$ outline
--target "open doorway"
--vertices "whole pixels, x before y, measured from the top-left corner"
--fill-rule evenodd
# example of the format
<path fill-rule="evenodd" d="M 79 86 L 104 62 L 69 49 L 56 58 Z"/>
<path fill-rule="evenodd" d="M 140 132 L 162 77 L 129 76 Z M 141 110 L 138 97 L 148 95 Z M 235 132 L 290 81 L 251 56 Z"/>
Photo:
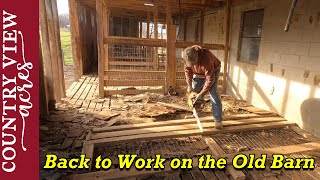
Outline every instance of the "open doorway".
<path fill-rule="evenodd" d="M 70 21 L 71 18 L 70 13 L 74 12 L 71 8 L 75 5 L 74 4 L 70 5 L 68 1 L 64 0 L 57 0 L 58 11 L 59 17 L 60 35 L 61 41 L 62 54 L 64 61 L 64 73 L 66 88 L 67 89 L 69 88 L 73 81 L 78 79 L 76 74 L 80 75 L 91 74 L 97 74 L 98 65 L 97 60 L 97 53 L 96 18 L 95 11 L 82 5 L 82 3 L 77 4 L 78 8 L 77 19 L 77 31 L 72 32 L 72 24 Z M 71 32 L 76 33 L 74 36 L 80 37 L 79 42 L 76 42 L 79 48 L 72 47 L 73 40 Z M 77 51 L 76 53 L 72 51 Z"/>

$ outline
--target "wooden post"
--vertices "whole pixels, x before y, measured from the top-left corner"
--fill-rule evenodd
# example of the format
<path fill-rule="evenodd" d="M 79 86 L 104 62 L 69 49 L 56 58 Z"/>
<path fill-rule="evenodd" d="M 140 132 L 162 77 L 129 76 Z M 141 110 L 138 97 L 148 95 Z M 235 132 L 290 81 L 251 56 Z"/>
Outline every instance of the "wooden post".
<path fill-rule="evenodd" d="M 61 102 L 60 81 L 59 73 L 55 73 L 59 71 L 58 61 L 57 42 L 55 29 L 54 24 L 53 14 L 51 0 L 46 0 L 46 5 L 45 3 L 47 14 L 48 30 L 49 34 L 50 50 L 51 54 L 52 70 L 53 74 L 54 88 L 53 90 L 56 102 Z"/>
<path fill-rule="evenodd" d="M 176 72 L 175 53 L 176 31 L 176 26 L 174 25 L 172 25 L 172 16 L 171 5 L 171 1 L 167 1 L 167 12 L 166 16 L 167 30 L 167 45 L 166 49 L 167 53 L 166 70 L 166 83 L 165 92 L 167 93 L 170 87 L 174 89 L 175 91 L 176 85 Z"/>
<path fill-rule="evenodd" d="M 204 29 L 204 10 L 201 10 L 200 25 L 200 43 L 202 44 L 203 43 Z"/>
<path fill-rule="evenodd" d="M 140 30 L 139 35 L 139 37 L 142 38 L 142 31 L 143 33 L 142 28 L 143 30 L 142 24 L 142 20 L 141 19 L 139 23 L 140 27 L 139 32 Z"/>
<path fill-rule="evenodd" d="M 154 39 L 156 39 L 157 41 L 158 37 L 158 8 L 156 4 L 154 7 L 154 15 L 153 13 L 154 19 Z M 156 46 L 154 49 L 154 60 L 153 60 L 155 65 L 155 69 L 157 70 L 159 69 L 158 54 L 158 49 Z"/>
<path fill-rule="evenodd" d="M 106 24 L 103 24 L 103 33 L 104 39 L 107 39 L 109 37 L 110 23 L 110 17 L 109 4 L 109 0 L 104 0 L 103 18 L 103 22 Z M 104 70 L 109 70 L 109 45 L 110 44 L 106 43 L 104 45 Z"/>
<path fill-rule="evenodd" d="M 80 63 L 82 60 L 81 53 L 80 40 L 79 21 L 78 16 L 79 12 L 79 1 L 77 0 L 69 0 L 69 14 L 70 26 L 71 38 L 72 50 L 72 54 L 74 69 L 74 77 L 77 82 L 81 77 L 82 73 L 82 68 L 80 64 L 82 63 Z"/>
<path fill-rule="evenodd" d="M 56 41 L 57 47 L 56 45 L 57 50 L 58 60 L 58 69 L 60 86 L 60 90 L 61 96 L 62 98 L 66 97 L 65 83 L 64 78 L 64 73 L 63 64 L 64 64 L 62 56 L 61 42 L 60 35 L 59 19 L 58 14 L 57 4 L 56 0 L 51 0 L 52 4 L 53 18 L 55 30 L 56 36 Z"/>
<path fill-rule="evenodd" d="M 39 86 L 40 93 L 39 91 L 40 96 L 39 103 L 40 113 L 40 117 L 44 118 L 48 116 L 49 114 L 48 105 L 48 101 L 47 94 L 48 96 L 47 89 L 48 91 L 46 84 L 46 79 L 44 75 L 44 70 L 43 61 L 42 50 L 40 40 L 39 38 L 39 65 L 40 65 L 39 69 L 40 73 L 39 81 L 40 88 Z"/>
<path fill-rule="evenodd" d="M 105 51 L 104 50 L 104 41 L 103 43 L 104 35 L 104 30 L 106 30 L 105 26 L 109 23 L 109 19 L 108 18 L 104 19 L 104 14 L 107 13 L 108 15 L 108 11 L 109 5 L 108 1 L 105 1 L 105 6 L 103 6 L 103 0 L 97 0 L 96 3 L 96 8 L 97 28 L 97 34 L 98 54 L 98 68 L 99 88 L 99 94 L 100 98 L 103 98 L 104 96 L 104 70 L 105 64 L 104 59 L 105 61 L 104 55 Z"/>
<path fill-rule="evenodd" d="M 231 5 L 231 0 L 227 0 L 225 6 L 225 27 L 226 32 L 225 33 L 224 56 L 224 62 L 223 79 L 223 85 L 222 83 L 223 89 L 223 93 L 226 93 L 227 77 L 227 69 L 228 61 L 229 45 L 229 41 L 230 23 Z"/>
<path fill-rule="evenodd" d="M 187 17 L 188 18 L 186 14 L 184 17 L 184 36 L 183 40 L 186 41 L 187 35 L 187 19 L 188 21 Z"/>
<path fill-rule="evenodd" d="M 46 79 L 46 86 L 48 90 L 48 96 L 47 98 L 50 104 L 55 104 L 54 91 L 53 93 L 54 87 L 53 76 L 52 71 L 51 54 L 50 50 L 48 26 L 47 20 L 47 16 L 46 9 L 45 0 L 40 0 L 40 21 L 41 35 L 43 51 L 43 60 L 45 69 L 45 73 L 44 75 Z"/>
<path fill-rule="evenodd" d="M 150 11 L 147 11 L 147 28 L 146 32 L 147 30 L 146 34 L 146 38 L 150 38 Z"/>

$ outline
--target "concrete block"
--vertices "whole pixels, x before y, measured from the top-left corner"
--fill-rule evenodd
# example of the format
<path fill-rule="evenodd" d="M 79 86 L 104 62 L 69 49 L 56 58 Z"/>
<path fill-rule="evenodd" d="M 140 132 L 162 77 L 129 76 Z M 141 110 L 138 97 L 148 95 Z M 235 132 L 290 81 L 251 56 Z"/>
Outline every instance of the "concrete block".
<path fill-rule="evenodd" d="M 310 48 L 309 55 L 312 56 L 316 56 L 320 57 L 320 43 L 312 43 L 310 44 Z"/>
<path fill-rule="evenodd" d="M 295 67 L 299 66 L 299 60 L 300 60 L 299 56 L 295 55 L 281 54 L 280 57 L 280 64 L 290 66 Z"/>
<path fill-rule="evenodd" d="M 302 68 L 316 72 L 320 72 L 320 57 L 303 56 L 300 56 L 300 59 L 299 64 L 301 67 Z"/>

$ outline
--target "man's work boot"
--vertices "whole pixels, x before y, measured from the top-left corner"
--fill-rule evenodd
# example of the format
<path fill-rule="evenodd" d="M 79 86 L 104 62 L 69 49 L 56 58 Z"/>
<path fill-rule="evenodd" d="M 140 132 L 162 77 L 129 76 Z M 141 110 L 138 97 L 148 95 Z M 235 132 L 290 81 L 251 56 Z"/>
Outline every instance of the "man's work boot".
<path fill-rule="evenodd" d="M 219 130 L 221 130 L 223 127 L 221 120 L 220 122 L 215 122 L 215 128 Z"/>

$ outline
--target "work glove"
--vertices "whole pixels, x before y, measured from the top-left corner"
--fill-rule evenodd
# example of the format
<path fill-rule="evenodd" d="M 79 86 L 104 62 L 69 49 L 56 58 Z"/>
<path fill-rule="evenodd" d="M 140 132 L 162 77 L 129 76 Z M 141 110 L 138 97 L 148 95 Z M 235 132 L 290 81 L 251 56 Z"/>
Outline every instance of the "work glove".
<path fill-rule="evenodd" d="M 204 99 L 203 95 L 199 94 L 197 94 L 195 98 L 194 103 L 198 102 L 201 101 L 199 102 L 204 101 Z"/>

